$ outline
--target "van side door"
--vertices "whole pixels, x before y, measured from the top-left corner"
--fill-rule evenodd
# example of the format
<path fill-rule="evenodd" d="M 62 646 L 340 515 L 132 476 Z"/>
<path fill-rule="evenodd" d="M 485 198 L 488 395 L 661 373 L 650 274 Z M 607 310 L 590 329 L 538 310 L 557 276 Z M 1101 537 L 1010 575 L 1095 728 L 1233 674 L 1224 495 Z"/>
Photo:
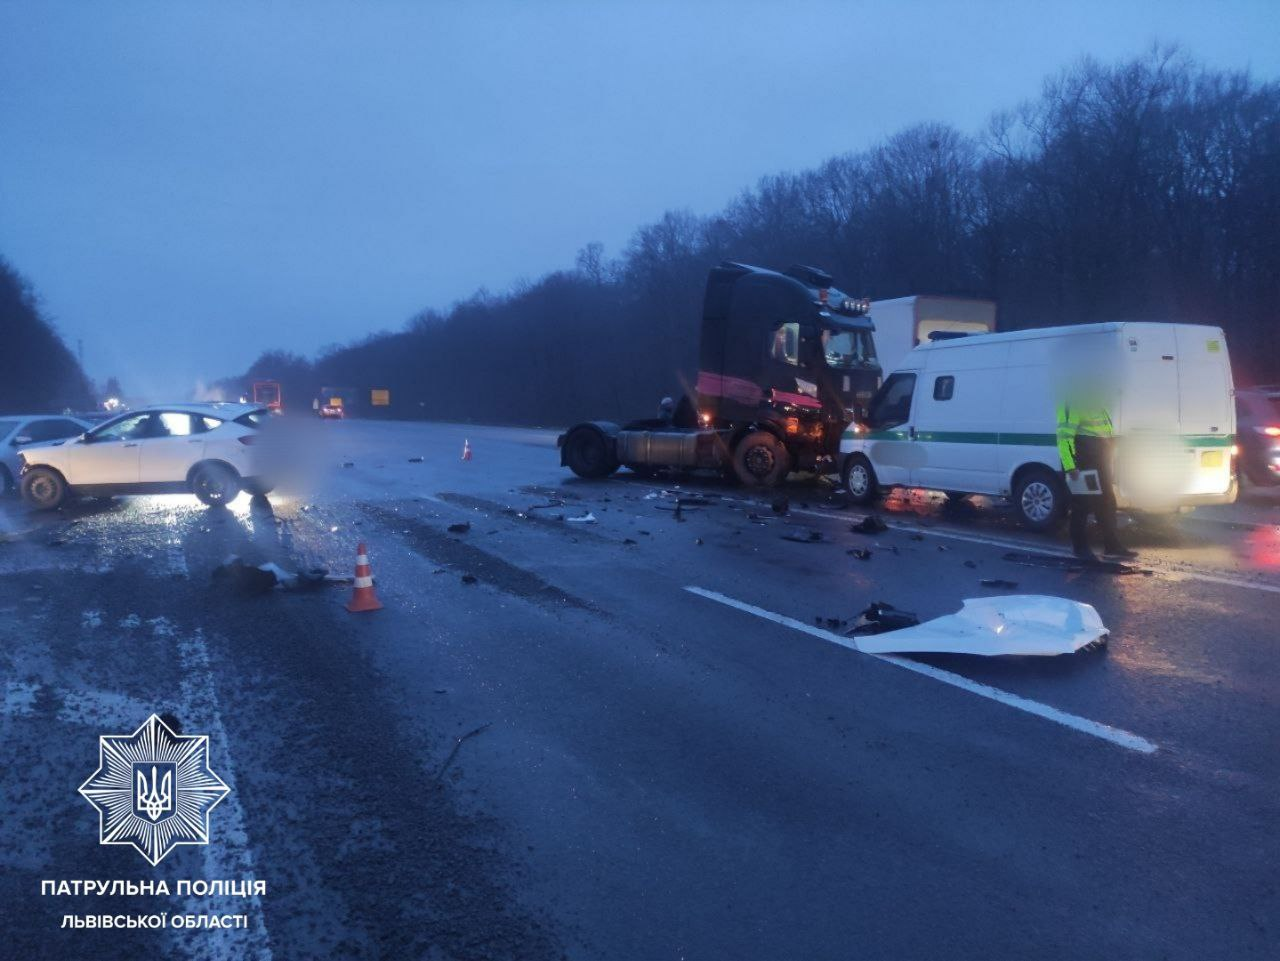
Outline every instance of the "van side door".
<path fill-rule="evenodd" d="M 865 448 L 881 485 L 908 485 L 916 455 L 914 451 L 914 428 L 911 423 L 912 410 L 917 376 L 916 372 L 896 372 L 888 377 L 872 401 L 866 420 L 868 431 Z"/>

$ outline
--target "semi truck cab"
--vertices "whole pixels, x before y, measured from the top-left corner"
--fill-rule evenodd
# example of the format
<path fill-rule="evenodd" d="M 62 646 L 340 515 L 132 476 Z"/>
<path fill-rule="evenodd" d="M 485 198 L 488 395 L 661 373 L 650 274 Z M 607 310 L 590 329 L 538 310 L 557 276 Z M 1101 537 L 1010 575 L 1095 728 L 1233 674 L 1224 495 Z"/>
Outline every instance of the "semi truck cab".
<path fill-rule="evenodd" d="M 560 437 L 561 462 L 583 477 L 601 477 L 624 465 L 643 473 L 662 467 L 719 469 L 731 473 L 750 486 L 773 486 L 792 470 L 821 470 L 837 458 L 841 433 L 878 387 L 881 371 L 876 356 L 868 301 L 851 298 L 834 287 L 832 278 L 819 268 L 797 266 L 778 272 L 734 262 L 724 262 L 710 271 L 704 301 L 698 371 L 693 395 L 682 399 L 671 422 L 635 421 L 621 427 L 605 421 L 578 424 Z"/>

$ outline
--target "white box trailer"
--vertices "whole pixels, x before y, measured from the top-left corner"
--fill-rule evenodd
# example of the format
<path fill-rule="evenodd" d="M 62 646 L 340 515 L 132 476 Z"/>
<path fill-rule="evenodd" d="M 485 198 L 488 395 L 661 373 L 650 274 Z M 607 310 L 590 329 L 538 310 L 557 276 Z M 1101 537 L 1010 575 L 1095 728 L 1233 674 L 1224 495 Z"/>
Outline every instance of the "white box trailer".
<path fill-rule="evenodd" d="M 930 335 L 936 332 L 967 334 L 989 333 L 996 331 L 996 304 L 988 300 L 927 295 L 914 295 L 871 302 L 869 314 L 875 325 L 875 341 L 878 360 L 886 373 L 900 366 L 908 352 L 918 345 L 930 343 Z"/>
<path fill-rule="evenodd" d="M 1104 323 L 991 334 L 937 341 L 914 348 L 885 380 L 862 419 L 844 432 L 841 447 L 842 476 L 855 500 L 869 501 L 882 489 L 895 486 L 935 489 L 953 493 L 1011 497 L 1023 523 L 1038 530 L 1052 527 L 1065 512 L 1067 496 L 1056 438 L 1057 408 L 1065 384 L 1082 381 L 1106 384 L 1116 441 L 1115 484 L 1119 507 L 1137 510 L 1163 512 L 1234 501 L 1237 491 L 1233 467 L 1235 416 L 1231 370 L 1223 331 L 1217 327 L 1160 323 Z"/>

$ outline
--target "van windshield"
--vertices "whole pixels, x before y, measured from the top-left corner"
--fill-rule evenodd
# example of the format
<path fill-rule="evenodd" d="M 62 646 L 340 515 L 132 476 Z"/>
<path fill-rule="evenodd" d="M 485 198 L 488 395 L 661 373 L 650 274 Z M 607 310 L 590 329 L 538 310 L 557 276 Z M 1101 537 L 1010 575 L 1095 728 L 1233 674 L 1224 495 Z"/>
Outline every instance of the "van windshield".
<path fill-rule="evenodd" d="M 826 364 L 833 369 L 847 370 L 875 364 L 876 358 L 874 343 L 869 331 L 858 330 L 854 331 L 846 330 L 823 330 L 822 335 L 823 351 Z"/>

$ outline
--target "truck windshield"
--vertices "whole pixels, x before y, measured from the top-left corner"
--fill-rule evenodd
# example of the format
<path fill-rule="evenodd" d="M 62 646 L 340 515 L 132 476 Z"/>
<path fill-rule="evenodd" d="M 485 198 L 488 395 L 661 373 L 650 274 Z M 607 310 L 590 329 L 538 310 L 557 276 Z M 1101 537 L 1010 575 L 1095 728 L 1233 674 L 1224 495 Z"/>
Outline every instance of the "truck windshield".
<path fill-rule="evenodd" d="M 827 366 L 834 369 L 850 369 L 862 367 L 875 361 L 876 357 L 874 343 L 869 331 L 831 330 L 823 330 L 822 337 L 824 355 Z"/>

